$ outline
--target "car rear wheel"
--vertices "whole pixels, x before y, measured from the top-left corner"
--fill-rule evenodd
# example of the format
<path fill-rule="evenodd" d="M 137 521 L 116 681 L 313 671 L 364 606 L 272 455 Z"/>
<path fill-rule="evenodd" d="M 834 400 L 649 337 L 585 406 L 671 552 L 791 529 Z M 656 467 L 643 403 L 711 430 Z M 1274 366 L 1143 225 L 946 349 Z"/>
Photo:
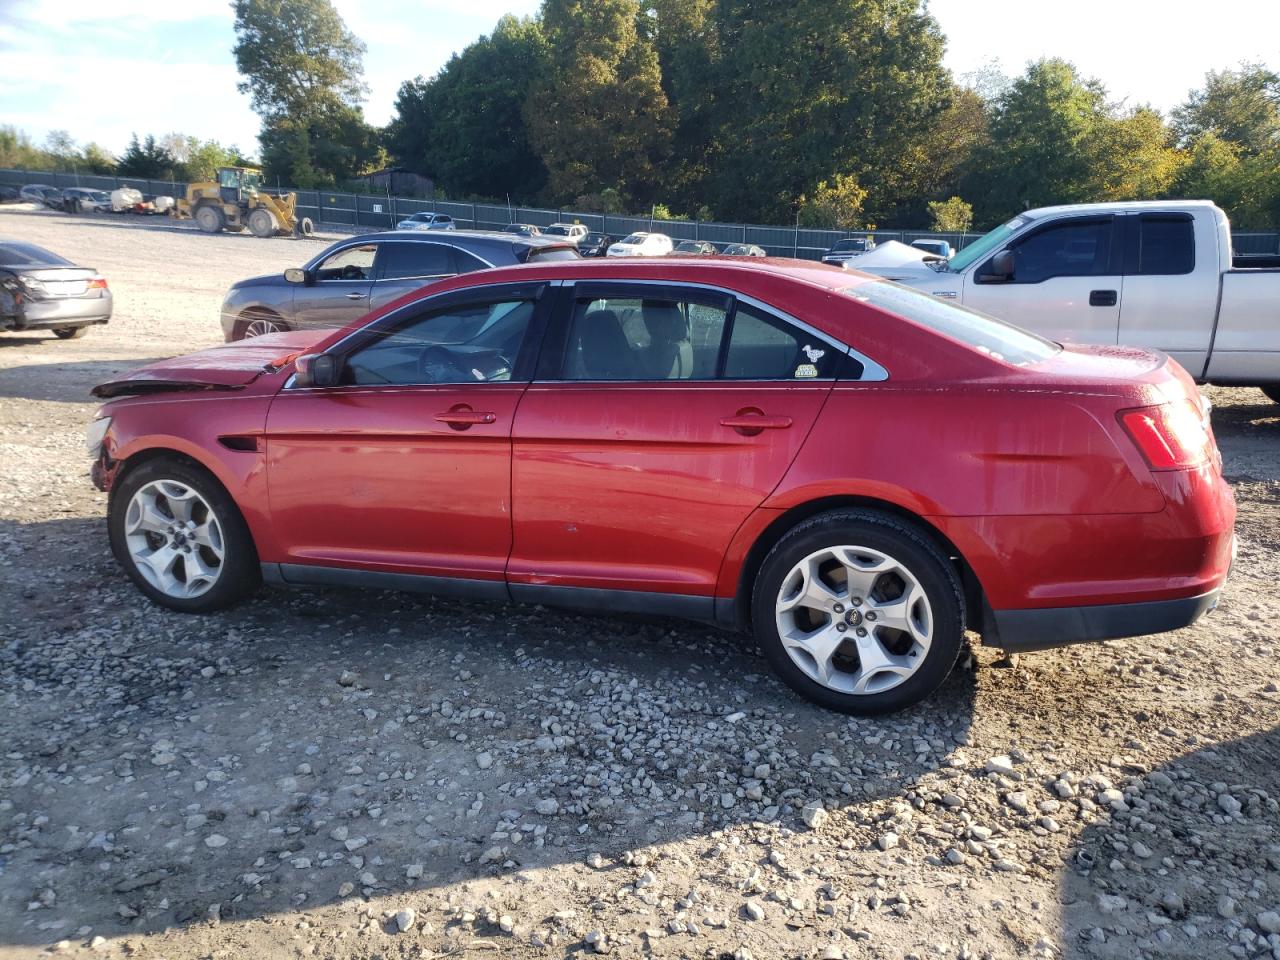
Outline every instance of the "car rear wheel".
<path fill-rule="evenodd" d="M 53 331 L 58 338 L 65 340 L 82 338 L 88 333 L 89 328 L 86 324 L 85 326 L 57 328 Z"/>
<path fill-rule="evenodd" d="M 207 233 L 215 233 L 221 231 L 226 225 L 225 213 L 218 207 L 211 204 L 206 204 L 195 211 L 195 220 L 200 230 Z"/>
<path fill-rule="evenodd" d="M 896 518 L 868 511 L 837 511 L 816 516 L 796 526 L 775 545 L 762 565 L 753 590 L 752 614 L 755 634 L 767 658 L 785 682 L 804 697 L 827 708 L 850 714 L 872 715 L 898 710 L 919 702 L 938 688 L 953 668 L 963 644 L 964 607 L 959 582 L 949 561 L 924 535 Z"/>
<path fill-rule="evenodd" d="M 238 508 L 223 488 L 205 471 L 181 460 L 164 458 L 147 462 L 124 474 L 112 495 L 108 523 L 112 551 L 138 588 L 155 603 L 182 612 L 201 613 L 226 607 L 250 594 L 261 578 L 254 544 Z"/>
<path fill-rule="evenodd" d="M 1271 400 L 1276 403 L 1280 404 L 1280 384 L 1265 385 L 1261 387 L 1262 392 Z"/>

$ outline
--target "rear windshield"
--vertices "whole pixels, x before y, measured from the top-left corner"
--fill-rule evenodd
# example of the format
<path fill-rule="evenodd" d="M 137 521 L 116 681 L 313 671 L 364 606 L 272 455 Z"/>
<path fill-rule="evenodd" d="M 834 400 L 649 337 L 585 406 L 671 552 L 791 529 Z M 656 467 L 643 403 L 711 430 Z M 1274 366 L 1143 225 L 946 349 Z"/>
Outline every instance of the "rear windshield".
<path fill-rule="evenodd" d="M 974 310 L 945 301 L 919 291 L 888 282 L 868 282 L 844 289 L 845 294 L 875 307 L 915 322 L 968 345 L 981 352 L 1015 366 L 1026 366 L 1051 357 L 1062 349 L 1058 344 L 1018 327 Z"/>
<path fill-rule="evenodd" d="M 530 254 L 526 262 L 528 263 L 578 259 L 582 256 L 574 249 L 569 247 L 551 247 L 549 248 L 535 248 Z"/>
<path fill-rule="evenodd" d="M 31 244 L 10 241 L 0 244 L 0 264 L 12 266 L 40 265 L 73 266 L 71 262 L 50 252 Z"/>
<path fill-rule="evenodd" d="M 846 239 L 835 242 L 832 250 L 838 252 L 861 251 L 866 250 L 868 242 L 864 239 Z"/>

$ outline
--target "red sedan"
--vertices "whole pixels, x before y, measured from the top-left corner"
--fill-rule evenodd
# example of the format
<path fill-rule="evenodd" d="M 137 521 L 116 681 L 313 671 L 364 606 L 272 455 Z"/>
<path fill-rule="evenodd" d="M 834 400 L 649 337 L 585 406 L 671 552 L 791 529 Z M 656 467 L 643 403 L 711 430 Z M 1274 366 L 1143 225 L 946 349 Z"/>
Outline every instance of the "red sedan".
<path fill-rule="evenodd" d="M 147 597 L 176 611 L 207 612 L 245 598 L 259 583 L 356 585 L 685 617 L 750 630 L 782 678 L 802 695 L 836 710 L 871 714 L 909 706 L 938 688 L 958 658 L 966 628 L 1011 652 L 1185 627 L 1214 606 L 1233 559 L 1235 506 L 1197 387 L 1172 359 L 1143 350 L 1065 346 L 920 293 L 856 273 L 800 261 L 682 258 L 562 262 L 484 271 L 431 286 L 342 329 L 266 336 L 160 362 L 94 389 L 107 402 L 89 432 L 96 484 L 110 492 L 109 531 L 114 554 Z"/>

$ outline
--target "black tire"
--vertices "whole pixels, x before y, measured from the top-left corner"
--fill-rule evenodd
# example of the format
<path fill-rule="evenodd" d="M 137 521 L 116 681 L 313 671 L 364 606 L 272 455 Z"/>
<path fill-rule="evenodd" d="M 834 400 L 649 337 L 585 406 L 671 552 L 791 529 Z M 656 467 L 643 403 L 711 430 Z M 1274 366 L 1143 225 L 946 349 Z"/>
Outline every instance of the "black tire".
<path fill-rule="evenodd" d="M 804 520 L 786 534 L 768 553 L 752 586 L 752 629 L 764 654 L 783 681 L 803 697 L 826 708 L 847 714 L 876 715 L 904 709 L 925 699 L 941 685 L 952 670 L 962 650 L 965 618 L 963 594 L 955 569 L 928 536 L 906 522 L 889 515 L 863 510 L 836 510 Z M 793 661 L 780 638 L 774 608 L 785 579 L 795 565 L 814 552 L 834 546 L 861 546 L 893 557 L 914 576 L 925 592 L 932 613 L 933 637 L 922 662 L 909 677 L 893 687 L 879 692 L 856 694 L 835 690 L 813 679 Z"/>
<path fill-rule="evenodd" d="M 259 207 L 250 212 L 247 221 L 249 229 L 256 238 L 268 238 L 274 236 L 277 231 L 276 219 L 269 210 Z"/>
<path fill-rule="evenodd" d="M 84 326 L 56 328 L 53 332 L 59 339 L 66 340 L 83 338 L 89 332 L 89 325 L 82 325 Z"/>
<path fill-rule="evenodd" d="M 302 217 L 297 222 L 295 226 L 295 237 L 310 238 L 314 233 L 314 225 L 312 220 L 307 217 Z"/>
<path fill-rule="evenodd" d="M 183 613 L 205 613 L 229 607 L 251 595 L 261 582 L 259 561 L 251 535 L 237 505 L 216 479 L 201 467 L 180 458 L 165 456 L 147 461 L 124 473 L 111 492 L 108 520 L 109 539 L 114 556 L 140 591 L 158 605 Z M 218 519 L 223 534 L 223 555 L 220 573 L 213 586 L 195 598 L 178 598 L 166 594 L 149 583 L 139 571 L 130 553 L 125 534 L 125 521 L 130 502 L 137 491 L 151 482 L 173 480 L 192 488 L 204 499 Z"/>
<path fill-rule="evenodd" d="M 1261 387 L 1262 392 L 1273 402 L 1280 404 L 1280 384 L 1269 384 Z"/>
<path fill-rule="evenodd" d="M 196 208 L 194 215 L 197 225 L 202 232 L 215 233 L 222 231 L 226 225 L 226 218 L 223 210 L 219 206 L 207 203 Z"/>

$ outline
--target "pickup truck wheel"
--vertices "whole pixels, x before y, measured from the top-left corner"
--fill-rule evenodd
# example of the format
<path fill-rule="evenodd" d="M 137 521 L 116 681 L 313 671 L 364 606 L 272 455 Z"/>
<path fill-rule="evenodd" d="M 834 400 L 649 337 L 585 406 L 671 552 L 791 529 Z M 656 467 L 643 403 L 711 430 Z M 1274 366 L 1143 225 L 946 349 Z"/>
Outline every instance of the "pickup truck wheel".
<path fill-rule="evenodd" d="M 778 542 L 766 557 L 754 584 L 752 608 L 754 630 L 764 653 L 783 680 L 802 696 L 827 708 L 850 714 L 871 715 L 899 710 L 919 702 L 939 687 L 953 668 L 962 648 L 964 616 L 961 589 L 952 565 L 925 536 L 895 518 L 868 511 L 834 511 L 801 522 Z"/>
<path fill-rule="evenodd" d="M 1271 400 L 1276 403 L 1280 404 L 1280 384 L 1274 384 L 1261 387 L 1262 392 Z"/>
<path fill-rule="evenodd" d="M 255 548 L 246 525 L 234 501 L 213 477 L 197 466 L 175 458 L 162 457 L 144 463 L 124 474 L 112 492 L 108 520 L 108 531 L 113 553 L 140 590 L 155 603 L 180 612 L 201 613 L 224 608 L 247 596 L 259 584 L 260 572 Z"/>

